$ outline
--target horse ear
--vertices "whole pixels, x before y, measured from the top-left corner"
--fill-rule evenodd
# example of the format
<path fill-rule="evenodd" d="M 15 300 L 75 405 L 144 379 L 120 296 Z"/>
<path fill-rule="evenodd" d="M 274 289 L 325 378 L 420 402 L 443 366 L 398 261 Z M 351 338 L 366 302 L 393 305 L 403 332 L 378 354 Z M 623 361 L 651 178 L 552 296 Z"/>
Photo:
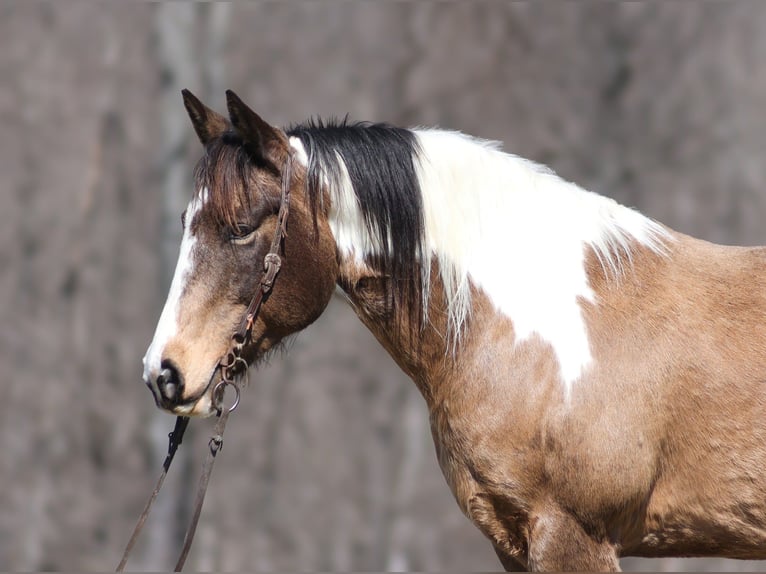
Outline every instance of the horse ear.
<path fill-rule="evenodd" d="M 206 106 L 195 96 L 188 89 L 183 89 L 182 93 L 184 104 L 188 113 L 195 131 L 203 145 L 207 145 L 212 140 L 222 135 L 228 129 L 229 124 L 225 117 L 212 110 Z"/>
<path fill-rule="evenodd" d="M 231 90 L 227 90 L 226 93 L 228 110 L 232 125 L 241 138 L 248 144 L 252 151 L 262 157 L 266 157 L 266 152 L 275 145 L 283 142 L 284 137 L 279 129 L 271 126 L 249 107 Z"/>

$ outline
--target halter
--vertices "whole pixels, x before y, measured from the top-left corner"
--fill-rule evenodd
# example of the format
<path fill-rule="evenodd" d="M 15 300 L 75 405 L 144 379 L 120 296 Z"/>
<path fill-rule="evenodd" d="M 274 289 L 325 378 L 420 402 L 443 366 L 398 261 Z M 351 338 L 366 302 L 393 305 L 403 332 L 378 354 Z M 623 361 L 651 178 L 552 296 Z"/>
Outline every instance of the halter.
<path fill-rule="evenodd" d="M 281 199 L 276 228 L 270 248 L 264 258 L 264 271 L 257 291 L 251 300 L 237 329 L 232 336 L 229 348 L 219 360 L 214 370 L 212 380 L 216 372 L 220 373 L 220 379 L 212 389 L 213 406 L 217 412 L 218 420 L 208 444 L 209 449 L 198 486 L 193 513 L 184 540 L 183 547 L 175 567 L 176 573 L 182 570 L 191 547 L 202 508 L 209 480 L 217 453 L 222 449 L 225 426 L 229 416 L 240 403 L 240 375 L 246 375 L 250 365 L 242 355 L 245 346 L 251 343 L 253 326 L 263 304 L 269 296 L 282 264 L 279 252 L 287 235 L 286 226 L 289 213 L 293 154 L 290 150 L 285 161 L 282 180 Z M 127 563 L 129 556 L 149 514 L 152 505 L 159 492 L 189 422 L 189 417 L 178 415 L 174 429 L 169 435 L 168 451 L 160 477 L 135 527 L 116 572 L 122 572 Z M 223 401 L 227 385 L 235 389 L 235 401 L 228 409 L 224 408 Z"/>

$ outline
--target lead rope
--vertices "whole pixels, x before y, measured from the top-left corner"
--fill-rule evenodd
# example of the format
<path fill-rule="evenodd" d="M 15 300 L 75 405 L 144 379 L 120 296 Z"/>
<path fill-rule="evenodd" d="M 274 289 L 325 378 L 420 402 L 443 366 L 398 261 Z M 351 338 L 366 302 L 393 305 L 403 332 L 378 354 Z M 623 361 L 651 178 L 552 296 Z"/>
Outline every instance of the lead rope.
<path fill-rule="evenodd" d="M 237 394 L 234 405 L 227 409 L 223 409 L 214 428 L 213 434 L 208 443 L 209 449 L 200 478 L 195 501 L 193 514 L 185 536 L 182 549 L 173 572 L 181 572 L 183 568 L 192 544 L 204 501 L 208 484 L 213 468 L 216 456 L 223 446 L 223 435 L 229 415 L 237 407 L 239 400 L 239 386 L 234 386 Z"/>
<path fill-rule="evenodd" d="M 227 380 L 223 380 L 215 386 L 214 395 L 218 395 L 218 400 L 222 403 L 225 386 L 232 385 L 236 394 L 234 404 L 228 408 L 219 408 L 218 420 L 208 443 L 209 449 L 200 478 L 192 517 L 185 536 L 183 547 L 174 571 L 178 573 L 182 570 L 191 547 L 198 523 L 216 456 L 223 446 L 223 435 L 229 416 L 238 406 L 240 399 L 240 388 L 238 383 Z M 120 562 L 115 571 L 123 572 L 133 548 L 143 528 L 152 506 L 164 482 L 166 476 L 189 422 L 189 417 L 177 416 L 174 429 L 169 435 L 168 453 L 163 464 L 163 469 L 155 487 L 149 498 L 128 542 Z"/>
<path fill-rule="evenodd" d="M 290 187 L 292 164 L 292 153 L 288 153 L 282 180 L 282 195 L 275 234 L 269 250 L 264 259 L 264 272 L 257 291 L 249 305 L 237 331 L 233 335 L 230 349 L 219 362 L 215 370 L 220 371 L 221 379 L 213 389 L 212 393 L 215 403 L 222 405 L 226 386 L 232 385 L 236 393 L 235 402 L 228 409 L 218 406 L 218 420 L 208 444 L 209 449 L 199 481 L 193 514 L 185 535 L 183 547 L 174 570 L 176 572 L 182 571 L 193 541 L 216 456 L 223 446 L 223 435 L 229 415 L 237 408 L 240 400 L 240 387 L 236 377 L 241 375 L 247 376 L 248 363 L 242 356 L 243 349 L 252 339 L 252 329 L 261 307 L 270 293 L 282 262 L 278 253 L 284 239 L 287 235 L 286 228 L 290 202 Z M 121 560 L 115 571 L 123 572 L 130 555 L 164 481 L 175 454 L 182 441 L 189 419 L 183 415 L 176 418 L 175 428 L 169 435 L 168 453 L 163 464 L 163 469 L 155 487 L 137 523 L 126 547 Z"/>
<path fill-rule="evenodd" d="M 123 572 L 129 557 L 147 518 L 150 512 L 152 506 L 162 486 L 178 447 L 182 442 L 183 436 L 189 421 L 189 417 L 177 416 L 174 429 L 169 435 L 168 453 L 163 464 L 163 469 L 154 489 L 149 498 L 128 542 L 120 562 L 116 569 L 116 572 Z"/>

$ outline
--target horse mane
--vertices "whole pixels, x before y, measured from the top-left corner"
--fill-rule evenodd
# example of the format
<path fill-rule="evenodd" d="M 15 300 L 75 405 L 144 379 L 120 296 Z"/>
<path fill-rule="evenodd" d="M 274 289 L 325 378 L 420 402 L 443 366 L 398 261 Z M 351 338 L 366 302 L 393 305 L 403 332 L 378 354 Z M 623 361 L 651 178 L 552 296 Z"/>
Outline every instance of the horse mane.
<path fill-rule="evenodd" d="M 617 276 L 630 265 L 632 250 L 637 242 L 659 253 L 666 233 L 658 224 L 609 198 L 585 190 L 560 178 L 546 166 L 503 152 L 499 143 L 444 130 L 399 128 L 383 124 L 311 121 L 288 129 L 288 136 L 297 137 L 305 150 L 308 164 L 308 185 L 313 201 L 321 201 L 321 189 L 329 188 L 339 248 L 390 277 L 392 303 L 406 303 L 410 308 L 409 318 L 423 323 L 428 306 L 432 262 L 435 261 L 447 302 L 448 321 L 446 337 L 452 339 L 453 350 L 471 310 L 471 283 L 481 287 L 500 309 L 519 306 L 518 295 L 533 295 L 532 308 L 542 309 L 548 302 L 534 302 L 541 284 L 552 285 L 561 300 L 574 300 L 575 295 L 592 296 L 583 276 L 574 278 L 556 269 L 571 269 L 583 260 L 586 247 L 592 248 L 606 275 Z"/>
<path fill-rule="evenodd" d="M 403 307 L 407 309 L 412 329 L 422 326 L 424 297 L 427 287 L 422 269 L 428 255 L 425 249 L 425 225 L 420 181 L 416 166 L 419 144 L 413 131 L 384 123 L 350 122 L 346 119 L 314 120 L 289 127 L 286 135 L 300 139 L 308 158 L 308 192 L 315 211 L 326 185 L 334 191 L 335 201 L 352 198 L 361 214 L 365 231 L 362 248 L 365 263 L 388 279 L 386 304 L 388 308 Z"/>

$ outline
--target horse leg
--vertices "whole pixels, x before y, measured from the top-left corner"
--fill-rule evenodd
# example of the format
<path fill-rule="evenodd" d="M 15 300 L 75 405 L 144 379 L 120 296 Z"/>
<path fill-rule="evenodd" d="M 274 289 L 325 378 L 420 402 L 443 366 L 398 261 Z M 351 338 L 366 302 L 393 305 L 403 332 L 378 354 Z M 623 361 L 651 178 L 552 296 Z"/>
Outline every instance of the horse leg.
<path fill-rule="evenodd" d="M 528 562 L 530 571 L 620 571 L 618 555 L 614 547 L 608 540 L 599 541 L 587 534 L 580 523 L 570 515 L 560 510 L 555 510 L 535 515 L 530 522 Z"/>
<path fill-rule="evenodd" d="M 510 555 L 504 550 L 493 543 L 493 547 L 502 565 L 506 572 L 526 572 L 527 570 L 526 566 L 518 559 Z"/>

